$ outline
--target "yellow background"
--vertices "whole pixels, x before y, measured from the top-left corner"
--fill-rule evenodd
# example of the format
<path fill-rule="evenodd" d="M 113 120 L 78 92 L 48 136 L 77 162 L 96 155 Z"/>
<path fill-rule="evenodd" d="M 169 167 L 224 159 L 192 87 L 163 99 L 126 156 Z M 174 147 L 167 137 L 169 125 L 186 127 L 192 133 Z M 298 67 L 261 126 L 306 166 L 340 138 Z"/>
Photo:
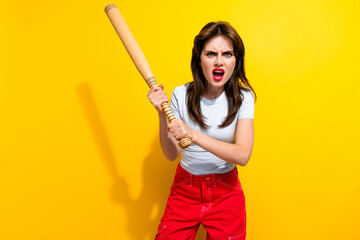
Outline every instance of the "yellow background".
<path fill-rule="evenodd" d="M 0 2 L 0 240 L 49 239 L 124 240 L 152 239 L 164 209 L 169 189 L 177 162 L 168 162 L 162 155 L 159 144 L 157 115 L 146 96 L 148 88 L 135 68 L 104 12 L 107 1 L 9 1 Z M 258 95 L 255 116 L 256 135 L 253 156 L 245 168 L 239 168 L 239 174 L 246 196 L 249 240 L 317 240 L 360 239 L 360 225 L 359 68 L 359 20 L 360 3 L 354 0 L 332 1 L 328 0 L 216 1 L 148 1 L 117 1 L 116 2 L 150 64 L 159 83 L 163 83 L 169 96 L 174 87 L 191 81 L 190 61 L 193 38 L 208 21 L 227 20 L 236 28 L 242 37 L 246 48 L 246 72 Z M 205 236 L 204 230 L 200 230 L 198 238 Z"/>

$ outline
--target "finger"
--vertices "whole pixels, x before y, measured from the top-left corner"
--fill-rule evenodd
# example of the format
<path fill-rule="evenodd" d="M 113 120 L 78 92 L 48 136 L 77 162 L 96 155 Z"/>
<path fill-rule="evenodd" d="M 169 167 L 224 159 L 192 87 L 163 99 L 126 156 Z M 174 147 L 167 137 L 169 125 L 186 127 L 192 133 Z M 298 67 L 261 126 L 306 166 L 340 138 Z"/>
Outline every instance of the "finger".
<path fill-rule="evenodd" d="M 187 137 L 187 134 L 181 131 L 177 132 L 174 134 L 174 135 L 177 140 L 179 140 L 183 138 Z"/>
<path fill-rule="evenodd" d="M 175 125 L 176 126 L 174 126 L 170 128 L 170 132 L 175 136 L 183 135 L 187 132 L 186 131 L 185 132 L 183 128 L 182 130 L 182 128 Z"/>
<path fill-rule="evenodd" d="M 179 134 L 176 132 L 170 132 L 174 138 L 178 140 L 182 138 L 179 138 Z"/>
<path fill-rule="evenodd" d="M 155 90 L 153 91 L 157 91 L 156 92 L 161 90 L 164 89 L 159 86 L 155 86 L 157 87 L 153 87 L 151 88 Z"/>
<path fill-rule="evenodd" d="M 148 93 L 148 97 L 151 97 L 155 99 L 160 99 L 165 98 L 165 99 L 167 98 L 166 94 L 162 91 L 159 91 L 155 92 L 150 92 Z"/>
<path fill-rule="evenodd" d="M 150 90 L 152 91 L 156 91 L 162 89 L 158 86 L 153 86 L 155 87 L 151 87 Z"/>
<path fill-rule="evenodd" d="M 163 91 L 158 91 L 154 94 L 156 94 L 156 96 L 164 98 L 166 97 L 167 99 L 167 96 L 165 92 Z"/>
<path fill-rule="evenodd" d="M 168 99 L 166 95 L 167 94 L 163 94 L 159 93 L 161 94 L 154 94 L 154 98 L 159 99 L 157 100 L 162 100 L 167 101 Z"/>
<path fill-rule="evenodd" d="M 176 125 L 177 119 L 174 120 L 168 124 L 168 126 L 170 130 L 175 128 L 173 127 Z"/>

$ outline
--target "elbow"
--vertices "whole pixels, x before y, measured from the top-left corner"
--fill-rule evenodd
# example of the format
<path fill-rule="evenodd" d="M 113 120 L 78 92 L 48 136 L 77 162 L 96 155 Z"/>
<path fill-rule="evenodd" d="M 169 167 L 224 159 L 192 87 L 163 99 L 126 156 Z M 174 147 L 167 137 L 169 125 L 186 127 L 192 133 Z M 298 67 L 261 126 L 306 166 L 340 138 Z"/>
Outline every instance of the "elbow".
<path fill-rule="evenodd" d="M 236 152 L 234 152 L 235 154 L 233 155 L 235 159 L 234 158 L 233 163 L 237 164 L 238 165 L 243 167 L 246 166 L 249 161 L 252 154 L 252 145 L 237 145 Z"/>
<path fill-rule="evenodd" d="M 244 154 L 238 159 L 237 160 L 237 165 L 239 165 L 243 167 L 245 167 L 249 161 L 251 156 L 251 154 Z"/>
<path fill-rule="evenodd" d="M 245 162 L 241 162 L 237 165 L 244 167 L 247 165 L 248 161 L 243 161 Z"/>
<path fill-rule="evenodd" d="M 166 158 L 167 159 L 172 162 L 173 161 L 174 161 L 178 158 L 180 151 L 180 149 L 179 151 L 176 147 L 171 149 L 163 148 L 162 147 L 162 151 L 164 155 Z"/>
<path fill-rule="evenodd" d="M 178 152 L 167 152 L 169 153 L 163 152 L 166 158 L 167 159 L 172 162 L 176 160 L 178 158 L 179 154 Z"/>
<path fill-rule="evenodd" d="M 171 162 L 175 161 L 177 159 L 177 155 L 176 157 L 172 156 L 166 156 L 167 159 Z"/>

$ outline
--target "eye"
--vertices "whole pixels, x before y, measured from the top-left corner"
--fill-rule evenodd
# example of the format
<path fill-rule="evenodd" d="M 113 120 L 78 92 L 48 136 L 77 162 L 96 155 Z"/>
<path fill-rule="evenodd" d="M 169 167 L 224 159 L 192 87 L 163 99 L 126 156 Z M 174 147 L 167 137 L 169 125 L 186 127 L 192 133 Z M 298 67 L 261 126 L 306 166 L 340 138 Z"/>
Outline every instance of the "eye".
<path fill-rule="evenodd" d="M 206 56 L 213 57 L 215 56 L 215 53 L 213 52 L 207 52 Z"/>
<path fill-rule="evenodd" d="M 229 57 L 233 56 L 232 52 L 225 52 L 224 55 L 225 57 Z"/>

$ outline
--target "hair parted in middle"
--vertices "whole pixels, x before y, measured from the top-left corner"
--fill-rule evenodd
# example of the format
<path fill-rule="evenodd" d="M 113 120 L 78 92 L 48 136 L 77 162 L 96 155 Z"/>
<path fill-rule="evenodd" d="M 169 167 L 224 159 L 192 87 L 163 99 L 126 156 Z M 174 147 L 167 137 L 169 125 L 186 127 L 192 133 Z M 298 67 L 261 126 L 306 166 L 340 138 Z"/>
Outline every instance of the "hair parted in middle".
<path fill-rule="evenodd" d="M 256 100 L 256 95 L 248 80 L 245 75 L 244 60 L 245 50 L 243 42 L 236 30 L 227 22 L 223 21 L 216 22 L 211 22 L 206 24 L 195 38 L 194 41 L 194 45 L 192 51 L 191 68 L 193 77 L 193 81 L 189 83 L 186 96 L 187 105 L 187 109 L 190 117 L 193 121 L 198 122 L 201 127 L 205 129 L 210 128 L 205 123 L 201 110 L 200 103 L 201 98 L 205 91 L 208 84 L 200 65 L 200 57 L 206 42 L 215 37 L 221 35 L 229 39 L 233 45 L 233 49 L 236 60 L 235 68 L 228 82 L 225 84 L 224 89 L 226 94 L 228 105 L 228 114 L 223 123 L 218 127 L 223 128 L 231 124 L 235 118 L 240 107 L 243 101 L 243 96 L 242 91 L 252 91 Z"/>

